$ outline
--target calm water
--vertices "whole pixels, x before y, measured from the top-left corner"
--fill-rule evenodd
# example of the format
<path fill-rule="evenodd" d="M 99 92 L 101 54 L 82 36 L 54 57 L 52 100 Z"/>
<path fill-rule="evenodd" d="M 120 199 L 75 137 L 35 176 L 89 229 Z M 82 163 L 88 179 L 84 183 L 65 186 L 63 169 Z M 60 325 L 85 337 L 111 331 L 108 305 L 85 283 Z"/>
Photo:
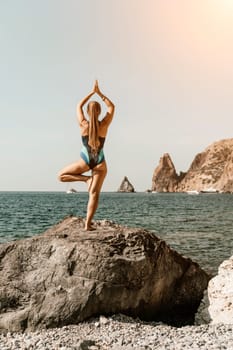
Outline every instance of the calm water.
<path fill-rule="evenodd" d="M 94 219 L 107 219 L 130 226 L 138 226 L 152 230 L 179 252 L 200 263 L 202 267 L 211 272 L 216 273 L 218 265 L 225 259 L 233 254 L 233 195 L 227 194 L 206 194 L 195 196 L 183 194 L 157 194 L 137 193 L 133 194 L 113 193 L 102 193 L 99 207 Z M 87 200 L 87 193 L 69 194 L 58 192 L 0 192 L 0 242 L 4 242 L 34 235 L 42 232 L 68 215 L 85 216 Z"/>

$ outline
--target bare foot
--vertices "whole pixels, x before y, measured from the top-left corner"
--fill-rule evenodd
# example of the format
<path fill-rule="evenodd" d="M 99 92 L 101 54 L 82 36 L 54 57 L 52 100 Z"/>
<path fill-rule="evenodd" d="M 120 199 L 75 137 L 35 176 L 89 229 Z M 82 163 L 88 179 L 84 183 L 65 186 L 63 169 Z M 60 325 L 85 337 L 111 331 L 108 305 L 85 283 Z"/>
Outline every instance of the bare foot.
<path fill-rule="evenodd" d="M 87 186 L 88 191 L 89 193 L 92 183 L 93 178 L 91 175 L 87 180 L 87 182 L 86 180 Z"/>
<path fill-rule="evenodd" d="M 85 227 L 85 231 L 92 231 L 96 230 L 96 228 L 92 226 L 88 226 L 90 227 Z"/>

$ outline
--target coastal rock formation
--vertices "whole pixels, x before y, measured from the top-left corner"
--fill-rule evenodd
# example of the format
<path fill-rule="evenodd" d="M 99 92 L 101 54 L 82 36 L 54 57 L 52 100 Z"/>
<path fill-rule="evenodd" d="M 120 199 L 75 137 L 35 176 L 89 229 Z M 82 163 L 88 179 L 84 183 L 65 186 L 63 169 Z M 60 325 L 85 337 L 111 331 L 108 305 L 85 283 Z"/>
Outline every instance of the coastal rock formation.
<path fill-rule="evenodd" d="M 214 143 L 207 147 L 203 152 L 196 155 L 187 173 L 182 173 L 178 176 L 169 154 L 165 154 L 160 160 L 159 166 L 154 171 L 152 182 L 152 191 L 165 192 L 183 192 L 195 190 L 198 191 L 204 191 L 210 189 L 214 189 L 220 192 L 233 192 L 233 139 L 226 139 Z"/>
<path fill-rule="evenodd" d="M 152 191 L 161 192 L 175 192 L 177 189 L 178 184 L 181 178 L 177 175 L 175 167 L 173 163 L 169 154 L 165 153 L 160 159 L 159 164 L 156 168 L 153 175 L 152 182 Z"/>
<path fill-rule="evenodd" d="M 205 293 L 202 301 L 198 310 L 195 320 L 196 324 L 211 323 L 215 324 L 220 323 L 229 324 L 233 324 L 233 255 L 230 259 L 226 260 L 219 266 L 218 275 L 213 278 L 209 282 L 208 289 Z"/>
<path fill-rule="evenodd" d="M 126 176 L 123 179 L 123 180 L 117 192 L 124 192 L 128 193 L 131 192 L 135 192 L 135 190 L 133 186 L 130 182 Z"/>
<path fill-rule="evenodd" d="M 103 221 L 94 223 L 96 230 L 92 231 L 84 231 L 84 219 L 74 217 L 68 217 L 42 234 L 28 238 L 0 245 L 0 328 L 1 332 L 31 330 L 75 324 L 92 316 L 122 313 L 148 320 L 161 320 L 169 322 L 188 323 L 193 318 L 210 278 L 198 265 L 187 258 L 180 255 L 149 231 L 138 228 L 130 228 Z"/>
<path fill-rule="evenodd" d="M 216 142 L 211 145 L 205 149 L 205 151 L 197 155 L 191 165 L 186 175 L 179 185 L 179 191 L 185 191 L 194 189 L 198 191 L 204 190 L 209 188 L 213 188 L 217 190 L 226 192 L 227 191 L 233 192 L 233 139 L 229 139 Z"/>

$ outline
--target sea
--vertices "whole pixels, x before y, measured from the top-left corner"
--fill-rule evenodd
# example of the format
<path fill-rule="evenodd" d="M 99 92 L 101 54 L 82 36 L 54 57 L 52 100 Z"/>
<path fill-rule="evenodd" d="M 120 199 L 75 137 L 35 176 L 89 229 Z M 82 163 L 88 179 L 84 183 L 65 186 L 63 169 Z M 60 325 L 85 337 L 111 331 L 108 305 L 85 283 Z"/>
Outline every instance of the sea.
<path fill-rule="evenodd" d="M 216 274 L 220 263 L 233 255 L 233 194 L 208 194 L 190 195 L 183 193 L 126 193 L 102 192 L 100 198 L 99 206 L 94 219 L 98 220 L 107 219 L 123 225 L 134 227 L 141 227 L 149 230 L 162 239 L 179 253 L 188 257 L 195 261 L 209 273 Z M 0 192 L 0 243 L 3 243 L 28 237 L 41 233 L 64 218 L 71 215 L 85 217 L 88 198 L 88 193 L 82 192 L 69 194 L 61 192 Z"/>

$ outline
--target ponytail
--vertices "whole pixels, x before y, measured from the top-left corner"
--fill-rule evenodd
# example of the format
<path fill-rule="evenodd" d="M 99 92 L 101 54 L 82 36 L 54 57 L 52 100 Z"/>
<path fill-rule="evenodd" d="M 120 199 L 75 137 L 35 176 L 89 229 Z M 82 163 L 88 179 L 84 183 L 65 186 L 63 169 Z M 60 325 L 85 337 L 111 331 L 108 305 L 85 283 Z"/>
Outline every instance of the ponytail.
<path fill-rule="evenodd" d="M 98 117 L 101 111 L 101 107 L 99 103 L 95 101 L 93 101 L 88 104 L 88 113 L 90 118 L 89 121 L 89 139 L 88 144 L 90 147 L 93 154 L 97 154 L 100 145 L 99 136 L 99 124 Z"/>

